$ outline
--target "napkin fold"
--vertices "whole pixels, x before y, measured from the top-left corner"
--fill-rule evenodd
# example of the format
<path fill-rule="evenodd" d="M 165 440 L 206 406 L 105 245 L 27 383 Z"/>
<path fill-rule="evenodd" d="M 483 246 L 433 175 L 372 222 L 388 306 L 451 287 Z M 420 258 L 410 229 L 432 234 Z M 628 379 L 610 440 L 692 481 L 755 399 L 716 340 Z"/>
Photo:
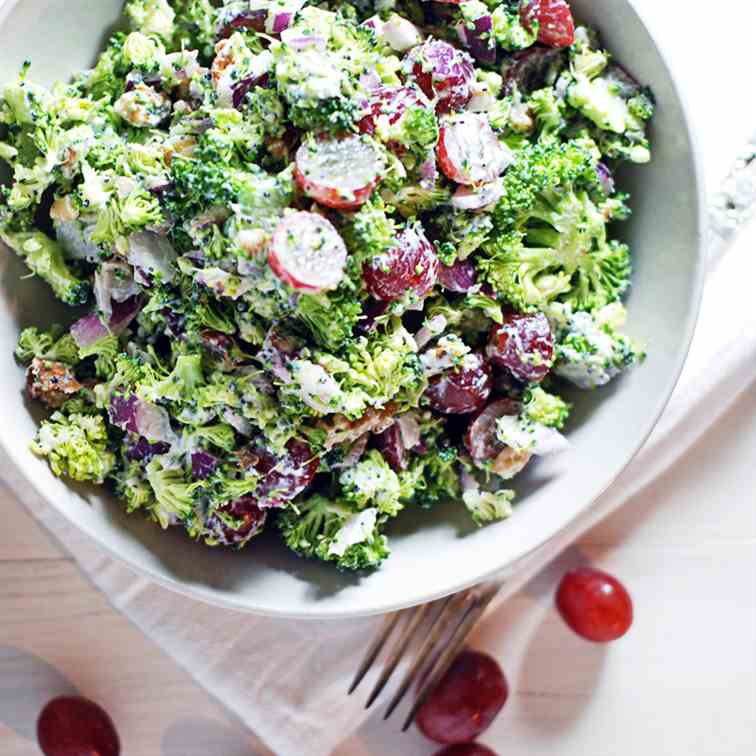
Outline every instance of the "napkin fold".
<path fill-rule="evenodd" d="M 240 718 L 278 756 L 326 756 L 365 719 L 362 697 L 347 698 L 346 689 L 368 640 L 381 620 L 374 618 L 345 621 L 291 621 L 250 616 L 201 604 L 162 588 L 111 559 L 39 497 L 32 494 L 7 459 L 1 459 L 0 475 L 117 609 L 163 649 L 201 685 Z M 716 254 L 706 286 L 700 320 L 684 372 L 665 413 L 643 449 L 615 483 L 584 514 L 542 548 L 522 559 L 497 598 L 504 601 L 586 530 L 642 490 L 673 465 L 720 418 L 744 391 L 756 391 L 756 309 L 753 305 L 753 282 L 756 278 L 756 223 L 750 222 L 726 255 Z"/>

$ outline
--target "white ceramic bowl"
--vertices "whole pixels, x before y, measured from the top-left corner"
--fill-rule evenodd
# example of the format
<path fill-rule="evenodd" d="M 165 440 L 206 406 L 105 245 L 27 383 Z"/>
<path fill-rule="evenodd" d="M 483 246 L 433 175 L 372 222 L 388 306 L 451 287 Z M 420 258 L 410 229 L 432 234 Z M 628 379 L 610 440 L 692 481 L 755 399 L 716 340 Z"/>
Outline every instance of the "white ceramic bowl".
<path fill-rule="evenodd" d="M 627 464 L 649 433 L 665 405 L 680 372 L 693 331 L 702 285 L 702 212 L 700 184 L 688 119 L 663 55 L 628 0 L 572 0 L 578 17 L 600 29 L 607 47 L 642 81 L 651 84 L 660 103 L 652 128 L 654 159 L 650 166 L 627 169 L 620 186 L 632 192 L 634 216 L 622 229 L 635 254 L 635 283 L 629 302 L 630 332 L 649 344 L 649 361 L 604 390 L 575 395 L 576 405 L 568 430 L 572 450 L 561 456 L 537 462 L 514 483 L 519 495 L 515 514 L 509 521 L 477 530 L 459 505 L 403 515 L 390 532 L 393 554 L 382 569 L 366 577 L 343 575 L 324 565 L 295 558 L 271 536 L 263 536 L 242 552 L 211 550 L 188 540 L 181 532 L 164 532 L 140 515 L 127 516 L 118 502 L 96 490 L 70 486 L 52 476 L 46 464 L 27 451 L 40 413 L 23 398 L 24 373 L 14 362 L 13 351 L 20 328 L 32 324 L 44 325 L 68 317 L 41 282 L 24 277 L 25 267 L 7 250 L 0 255 L 0 394 L 4 397 L 0 428 L 0 441 L 33 486 L 63 515 L 120 560 L 170 588 L 200 600 L 255 613 L 308 618 L 335 618 L 380 612 L 429 600 L 468 586 L 503 569 L 554 536 L 592 503 Z M 121 0 L 0 1 L 0 81 L 13 77 L 24 59 L 32 59 L 31 77 L 46 84 L 92 64 L 106 31 L 119 17 Z"/>

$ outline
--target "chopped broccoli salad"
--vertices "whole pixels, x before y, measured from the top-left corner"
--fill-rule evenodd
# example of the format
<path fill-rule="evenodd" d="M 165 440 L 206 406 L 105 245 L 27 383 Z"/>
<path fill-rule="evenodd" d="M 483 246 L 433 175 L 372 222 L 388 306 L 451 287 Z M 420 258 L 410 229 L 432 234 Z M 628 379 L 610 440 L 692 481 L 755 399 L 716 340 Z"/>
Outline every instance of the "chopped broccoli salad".
<path fill-rule="evenodd" d="M 51 409 L 31 447 L 59 476 L 111 486 L 129 512 L 140 510 L 163 528 L 179 526 L 205 544 L 241 548 L 268 525 L 293 552 L 347 569 L 376 568 L 390 553 L 386 530 L 401 511 L 453 500 L 480 526 L 510 516 L 515 495 L 508 482 L 540 456 L 563 451 L 570 405 L 559 394 L 568 383 L 587 390 L 603 385 L 643 358 L 642 349 L 624 334 L 623 296 L 631 280 L 631 251 L 611 233 L 629 214 L 628 197 L 614 185 L 617 165 L 650 160 L 646 128 L 654 108 L 652 95 L 603 49 L 596 32 L 575 22 L 566 0 L 311 2 L 292 0 L 128 0 L 121 24 L 92 68 L 48 89 L 36 84 L 28 62 L 0 98 L 0 155 L 12 172 L 0 199 L 0 239 L 73 310 L 69 324 L 23 330 L 15 355 L 27 369 L 28 394 Z"/>

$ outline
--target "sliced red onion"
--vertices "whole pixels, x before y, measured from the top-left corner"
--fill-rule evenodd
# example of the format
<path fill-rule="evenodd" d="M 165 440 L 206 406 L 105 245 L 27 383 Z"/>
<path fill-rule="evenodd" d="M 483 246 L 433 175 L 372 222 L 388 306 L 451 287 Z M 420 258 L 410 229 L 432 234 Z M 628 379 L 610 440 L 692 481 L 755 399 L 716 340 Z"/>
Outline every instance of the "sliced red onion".
<path fill-rule="evenodd" d="M 357 464 L 362 457 L 366 448 L 370 437 L 370 433 L 365 433 L 352 444 L 342 460 L 340 462 L 333 465 L 333 469 L 347 469 L 352 467 Z"/>
<path fill-rule="evenodd" d="M 270 81 L 269 73 L 266 73 L 260 76 L 252 76 L 244 79 L 234 86 L 232 93 L 232 104 L 235 109 L 239 109 L 247 95 L 252 89 L 258 86 L 263 87 L 267 87 Z"/>
<path fill-rule="evenodd" d="M 168 240 L 164 237 L 154 233 L 145 231 L 131 235 L 128 240 L 129 249 L 127 256 L 128 261 L 137 269 L 145 272 L 152 277 L 159 275 L 162 282 L 169 283 L 174 279 L 174 264 L 177 258 L 177 254 Z"/>
<path fill-rule="evenodd" d="M 444 332 L 448 324 L 446 317 L 441 314 L 431 317 L 417 332 L 414 337 L 419 350 L 428 344 L 431 340 Z"/>
<path fill-rule="evenodd" d="M 495 64 L 497 52 L 495 40 L 492 33 L 492 15 L 486 14 L 473 21 L 474 28 L 470 29 L 465 22 L 461 22 L 457 25 L 456 30 L 459 38 L 462 43 L 478 61 L 488 64 Z"/>
<path fill-rule="evenodd" d="M 379 15 L 374 15 L 361 23 L 360 26 L 372 29 L 375 33 L 377 38 L 380 39 L 383 33 L 384 23 Z"/>
<path fill-rule="evenodd" d="M 133 269 L 129 264 L 121 262 L 104 262 L 95 273 L 93 290 L 99 312 L 108 320 L 112 315 L 112 301 L 121 303 L 139 293 L 139 288 L 135 282 Z"/>
<path fill-rule="evenodd" d="M 275 35 L 279 34 L 291 26 L 294 16 L 294 12 L 285 10 L 269 13 L 265 26 L 267 33 Z"/>
<path fill-rule="evenodd" d="M 79 348 L 86 349 L 109 335 L 120 335 L 142 309 L 142 298 L 137 296 L 129 299 L 122 303 L 116 303 L 112 308 L 112 313 L 107 328 L 102 322 L 99 316 L 95 312 L 72 324 L 70 331 Z"/>
<path fill-rule="evenodd" d="M 134 395 L 125 395 L 113 394 L 110 400 L 109 409 L 109 415 L 111 423 L 131 433 L 137 434 L 138 432 L 136 421 L 136 410 L 139 399 Z"/>
<path fill-rule="evenodd" d="M 135 443 L 128 446 L 126 453 L 127 459 L 131 461 L 141 461 L 145 462 L 149 461 L 152 457 L 168 453 L 170 450 L 170 445 L 164 442 L 150 443 L 145 439 L 140 437 Z"/>
<path fill-rule="evenodd" d="M 227 3 L 225 7 L 219 9 L 216 27 L 216 37 L 221 40 L 230 36 L 236 31 L 242 29 L 251 29 L 258 32 L 264 32 L 268 13 L 268 2 L 255 4 L 263 7 L 251 8 L 252 3 L 247 0 L 239 0 L 235 2 Z"/>
<path fill-rule="evenodd" d="M 370 92 L 380 88 L 382 85 L 381 79 L 373 69 L 364 73 L 360 76 L 359 81 L 360 86 L 364 91 Z"/>
<path fill-rule="evenodd" d="M 248 420 L 240 414 L 227 407 L 223 412 L 222 416 L 224 421 L 230 425 L 239 433 L 244 436 L 249 437 L 253 434 L 253 427 L 249 420 Z"/>
<path fill-rule="evenodd" d="M 323 52 L 327 46 L 327 41 L 324 37 L 312 35 L 313 36 L 293 36 L 285 39 L 286 44 L 295 51 L 301 51 L 313 48 Z"/>
<path fill-rule="evenodd" d="M 422 42 L 422 35 L 415 25 L 410 21 L 395 13 L 388 18 L 383 27 L 382 32 L 383 37 L 390 47 L 396 52 L 403 53 Z"/>
<path fill-rule="evenodd" d="M 438 177 L 438 169 L 435 155 L 432 151 L 427 158 L 419 165 L 419 172 L 421 179 L 420 184 L 423 189 L 430 189 L 434 188 Z"/>
<path fill-rule="evenodd" d="M 192 452 L 191 457 L 192 475 L 194 479 L 203 480 L 211 476 L 218 466 L 219 460 L 213 455 L 206 451 L 199 450 Z"/>
<path fill-rule="evenodd" d="M 170 425 L 170 416 L 165 409 L 134 395 L 120 395 L 114 394 L 111 398 L 109 408 L 109 415 L 111 423 L 124 430 L 140 436 L 151 445 L 161 442 L 169 444 L 175 443 L 176 437 Z"/>
<path fill-rule="evenodd" d="M 177 439 L 171 427 L 169 414 L 165 409 L 149 402 L 139 399 L 137 403 L 135 413 L 137 432 L 151 443 L 161 441 L 172 443 Z"/>
<path fill-rule="evenodd" d="M 396 424 L 400 432 L 402 443 L 405 449 L 410 450 L 414 449 L 420 442 L 421 438 L 421 429 L 416 415 L 412 412 L 407 412 L 397 417 Z"/>
<path fill-rule="evenodd" d="M 468 260 L 462 261 L 458 260 L 451 266 L 439 265 L 438 276 L 438 281 L 445 289 L 457 293 L 465 293 L 471 290 L 477 284 L 475 266 Z"/>
<path fill-rule="evenodd" d="M 600 184 L 607 195 L 612 195 L 615 190 L 615 184 L 613 175 L 611 171 L 602 161 L 597 164 L 597 172 Z"/>

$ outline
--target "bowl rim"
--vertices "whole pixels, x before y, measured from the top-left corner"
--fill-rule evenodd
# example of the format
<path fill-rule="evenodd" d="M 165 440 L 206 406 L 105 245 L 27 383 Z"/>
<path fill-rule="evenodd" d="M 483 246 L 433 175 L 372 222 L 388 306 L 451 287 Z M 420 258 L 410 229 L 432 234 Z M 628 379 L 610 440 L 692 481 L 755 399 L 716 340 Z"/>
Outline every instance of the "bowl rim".
<path fill-rule="evenodd" d="M 501 575 L 505 570 L 513 568 L 570 528 L 570 522 L 539 539 L 520 555 L 474 577 L 468 577 L 436 589 L 430 589 L 408 598 L 394 597 L 379 602 L 367 609 L 334 608 L 320 612 L 315 605 L 308 612 L 252 606 L 235 598 L 233 594 L 221 594 L 169 576 L 126 555 L 94 535 L 86 528 L 51 504 L 42 484 L 34 478 L 4 437 L 0 435 L 0 444 L 22 479 L 31 486 L 45 504 L 92 540 L 97 547 L 117 563 L 125 565 L 136 574 L 184 597 L 226 610 L 272 618 L 307 620 L 339 620 L 379 615 L 440 599 Z M 686 93 L 678 84 L 675 68 L 633 0 L 626 0 L 629 10 L 633 13 L 653 44 L 680 106 L 682 127 L 690 145 L 689 155 L 695 185 L 694 198 L 695 239 L 696 249 L 693 283 L 689 294 L 690 304 L 679 349 L 678 363 L 664 396 L 660 397 L 658 408 L 632 452 L 612 477 L 586 502 L 584 510 L 588 510 L 616 481 L 636 456 L 654 430 L 667 406 L 686 363 L 700 313 L 706 273 L 706 233 L 707 227 L 705 182 L 700 143 Z M 4 3 L 0 0 L 0 25 L 16 2 Z M 70 553 L 70 549 L 53 531 L 46 529 L 63 550 Z"/>

